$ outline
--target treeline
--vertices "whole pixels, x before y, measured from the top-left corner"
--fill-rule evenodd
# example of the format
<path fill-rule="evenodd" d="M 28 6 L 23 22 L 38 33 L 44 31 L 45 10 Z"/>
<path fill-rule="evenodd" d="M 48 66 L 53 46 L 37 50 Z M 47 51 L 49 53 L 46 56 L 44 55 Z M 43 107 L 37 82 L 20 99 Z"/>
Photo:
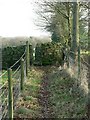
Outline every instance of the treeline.
<path fill-rule="evenodd" d="M 0 40 L 1 48 L 9 47 L 13 47 L 23 45 L 25 45 L 27 40 L 28 40 L 30 45 L 31 43 L 33 47 L 35 47 L 37 43 L 43 43 L 50 42 L 51 41 L 50 37 L 45 37 L 47 36 L 43 37 L 45 36 L 41 37 L 35 37 L 32 36 L 28 37 L 7 37 L 3 38 L 5 37 L 0 37 Z"/>
<path fill-rule="evenodd" d="M 36 15 L 39 19 L 35 20 L 37 21 L 36 25 L 40 27 L 40 28 L 45 30 L 51 33 L 51 37 L 52 41 L 57 42 L 59 42 L 65 46 L 68 46 L 70 50 L 72 50 L 74 53 L 77 52 L 78 47 L 79 45 L 82 50 L 87 50 L 88 48 L 88 17 L 89 5 L 88 6 L 89 2 L 88 1 L 86 2 L 77 2 L 77 0 L 73 2 L 62 2 L 57 0 L 51 1 L 47 0 L 43 0 L 35 3 L 36 7 L 35 9 Z"/>

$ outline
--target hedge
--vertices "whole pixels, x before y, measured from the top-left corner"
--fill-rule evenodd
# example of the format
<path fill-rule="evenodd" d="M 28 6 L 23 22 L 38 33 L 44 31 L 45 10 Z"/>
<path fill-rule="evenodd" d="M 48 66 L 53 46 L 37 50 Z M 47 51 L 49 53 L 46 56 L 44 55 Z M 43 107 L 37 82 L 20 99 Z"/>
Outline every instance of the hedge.
<path fill-rule="evenodd" d="M 54 65 L 58 64 L 62 65 L 63 63 L 63 58 L 64 60 L 63 55 L 64 55 L 62 51 L 63 48 L 60 43 L 46 43 L 44 44 L 38 44 L 36 45 L 35 56 L 35 62 L 39 65 Z"/>
<path fill-rule="evenodd" d="M 6 69 L 13 65 L 16 61 L 20 59 L 20 58 L 23 54 L 25 51 L 26 45 L 21 46 L 9 47 L 7 47 L 2 49 L 2 69 Z M 29 45 L 30 51 L 30 64 L 33 64 L 33 54 L 32 47 L 33 46 Z M 16 68 L 20 65 L 20 61 L 17 65 L 16 64 L 14 68 Z"/>
<path fill-rule="evenodd" d="M 5 69 L 9 68 L 11 66 L 21 57 L 25 50 L 25 45 L 23 46 L 11 47 L 7 47 L 2 49 L 2 68 Z M 19 63 L 14 67 L 16 67 L 21 63 Z"/>

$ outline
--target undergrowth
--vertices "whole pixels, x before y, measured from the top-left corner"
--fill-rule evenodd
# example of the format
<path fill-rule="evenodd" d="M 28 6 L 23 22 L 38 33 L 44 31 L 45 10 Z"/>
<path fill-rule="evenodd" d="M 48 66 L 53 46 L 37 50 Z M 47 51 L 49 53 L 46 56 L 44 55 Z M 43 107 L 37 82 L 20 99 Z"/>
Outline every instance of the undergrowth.
<path fill-rule="evenodd" d="M 83 92 L 81 95 L 80 89 L 78 85 L 75 81 L 77 80 L 75 78 L 71 78 L 69 74 L 68 74 L 66 70 L 60 70 L 62 71 L 57 71 L 57 72 L 53 74 L 51 73 L 49 76 L 49 85 L 48 87 L 50 94 L 49 100 L 51 105 L 51 109 L 53 109 L 53 113 L 52 113 L 55 118 L 81 118 L 86 117 L 86 98 L 83 94 Z"/>
<path fill-rule="evenodd" d="M 18 102 L 17 100 L 16 109 L 14 112 L 14 117 L 19 118 L 40 118 L 41 114 L 44 114 L 40 111 L 43 109 L 44 109 L 39 102 L 38 99 L 40 92 L 39 92 L 40 90 L 41 84 L 44 79 L 48 80 L 47 88 L 49 92 L 48 93 L 48 106 L 51 112 L 50 114 L 51 114 L 53 118 L 82 118 L 86 117 L 86 97 L 80 92 L 80 88 L 78 86 L 75 81 L 76 80 L 75 78 L 71 78 L 69 74 L 68 74 L 66 70 L 58 70 L 57 67 L 52 67 L 48 66 L 50 67 L 34 67 L 30 70 L 29 75 L 29 76 L 28 80 L 25 81 L 24 86 L 24 90 L 20 96 Z"/>

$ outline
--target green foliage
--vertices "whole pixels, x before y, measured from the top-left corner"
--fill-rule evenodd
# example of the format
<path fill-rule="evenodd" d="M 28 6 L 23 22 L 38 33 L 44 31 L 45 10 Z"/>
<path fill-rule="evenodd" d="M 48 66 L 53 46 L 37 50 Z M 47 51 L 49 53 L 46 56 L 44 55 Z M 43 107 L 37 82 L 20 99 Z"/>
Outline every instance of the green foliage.
<path fill-rule="evenodd" d="M 22 46 L 12 47 L 3 48 L 2 51 L 2 69 L 6 69 L 13 65 L 17 60 L 21 57 L 25 50 L 25 45 Z M 16 67 L 21 63 L 19 63 L 14 67 Z"/>
<path fill-rule="evenodd" d="M 53 32 L 51 38 L 53 42 L 60 42 L 60 37 L 55 33 L 57 32 Z"/>
<path fill-rule="evenodd" d="M 39 45 L 41 44 L 37 44 L 36 49 L 36 53 L 34 54 L 36 54 L 35 58 L 35 62 L 39 64 L 39 65 L 43 64 L 41 65 L 55 65 L 57 63 L 61 65 L 63 64 L 63 56 L 62 47 L 60 43 L 47 43 L 43 44 Z"/>
<path fill-rule="evenodd" d="M 41 65 L 42 61 L 42 56 L 41 58 L 42 54 L 41 52 L 42 52 L 41 48 L 41 44 L 37 44 L 35 50 L 35 63 L 39 65 Z"/>

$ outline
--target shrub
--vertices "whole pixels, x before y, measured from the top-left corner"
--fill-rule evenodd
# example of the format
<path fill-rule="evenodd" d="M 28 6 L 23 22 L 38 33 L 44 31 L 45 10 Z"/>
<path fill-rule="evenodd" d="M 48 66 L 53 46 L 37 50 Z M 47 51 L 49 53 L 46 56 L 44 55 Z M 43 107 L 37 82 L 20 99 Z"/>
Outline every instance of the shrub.
<path fill-rule="evenodd" d="M 45 65 L 54 65 L 58 63 L 58 64 L 62 65 L 63 63 L 63 56 L 62 47 L 60 43 L 47 43 L 43 44 L 37 44 L 36 47 L 35 56 L 35 60 L 40 66 L 40 64 Z"/>
<path fill-rule="evenodd" d="M 11 47 L 3 48 L 2 51 L 2 69 L 6 69 L 13 65 L 22 55 L 24 53 L 26 46 L 25 48 L 25 44 L 24 46 Z M 16 68 L 20 63 L 19 63 L 14 67 Z"/>

